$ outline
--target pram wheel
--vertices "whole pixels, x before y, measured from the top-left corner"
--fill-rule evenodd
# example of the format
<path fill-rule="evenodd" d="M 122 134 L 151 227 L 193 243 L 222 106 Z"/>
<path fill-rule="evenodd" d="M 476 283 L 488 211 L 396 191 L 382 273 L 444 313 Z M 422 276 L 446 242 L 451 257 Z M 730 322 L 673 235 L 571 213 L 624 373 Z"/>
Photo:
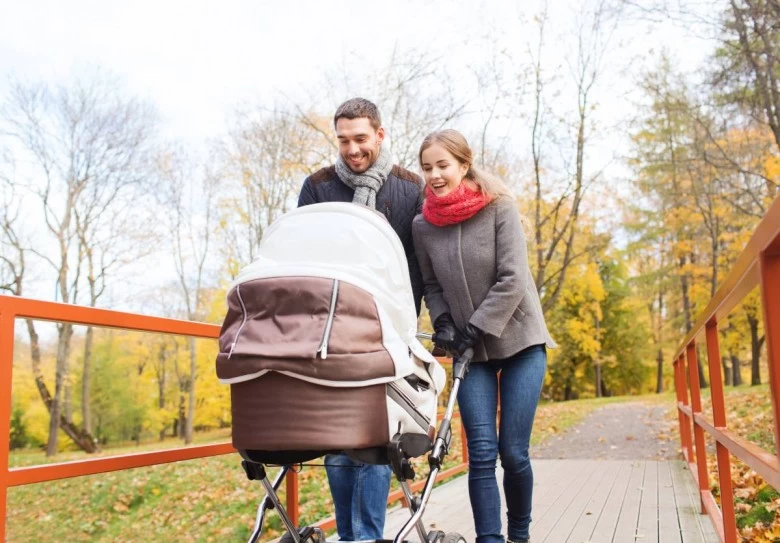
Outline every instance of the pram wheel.
<path fill-rule="evenodd" d="M 442 543 L 467 543 L 466 539 L 458 533 L 452 532 L 446 534 L 442 540 Z"/>

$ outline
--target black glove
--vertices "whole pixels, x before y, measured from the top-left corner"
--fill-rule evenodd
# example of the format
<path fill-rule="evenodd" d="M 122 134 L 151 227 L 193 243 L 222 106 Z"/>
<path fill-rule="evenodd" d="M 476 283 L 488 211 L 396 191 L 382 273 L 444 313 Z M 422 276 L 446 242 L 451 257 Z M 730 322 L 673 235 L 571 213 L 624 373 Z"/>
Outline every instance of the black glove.
<path fill-rule="evenodd" d="M 443 313 L 434 321 L 434 332 L 432 336 L 432 340 L 436 346 L 450 353 L 454 353 L 458 338 L 458 331 L 450 314 L 448 313 Z"/>
<path fill-rule="evenodd" d="M 462 331 L 458 335 L 455 345 L 457 353 L 461 355 L 468 349 L 474 347 L 481 338 L 483 334 L 482 330 L 470 323 L 467 323 Z"/>

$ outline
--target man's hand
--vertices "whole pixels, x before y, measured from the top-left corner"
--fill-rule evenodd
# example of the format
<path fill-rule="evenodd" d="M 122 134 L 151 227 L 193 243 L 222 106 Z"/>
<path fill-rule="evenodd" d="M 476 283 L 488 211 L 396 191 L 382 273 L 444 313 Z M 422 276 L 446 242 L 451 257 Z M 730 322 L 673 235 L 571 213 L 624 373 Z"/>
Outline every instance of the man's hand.
<path fill-rule="evenodd" d="M 434 332 L 432 336 L 432 340 L 436 346 L 444 350 L 449 353 L 456 353 L 456 345 L 458 338 L 458 331 L 449 313 L 443 313 L 438 317 L 434 323 Z"/>

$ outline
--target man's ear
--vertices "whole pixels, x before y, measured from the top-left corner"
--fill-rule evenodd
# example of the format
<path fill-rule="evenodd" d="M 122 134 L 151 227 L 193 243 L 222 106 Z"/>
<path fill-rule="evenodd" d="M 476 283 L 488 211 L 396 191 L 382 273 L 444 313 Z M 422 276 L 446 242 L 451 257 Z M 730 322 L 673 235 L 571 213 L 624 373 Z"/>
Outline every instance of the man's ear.
<path fill-rule="evenodd" d="M 377 141 L 380 146 L 383 141 L 385 135 L 384 128 L 380 126 L 377 130 Z"/>

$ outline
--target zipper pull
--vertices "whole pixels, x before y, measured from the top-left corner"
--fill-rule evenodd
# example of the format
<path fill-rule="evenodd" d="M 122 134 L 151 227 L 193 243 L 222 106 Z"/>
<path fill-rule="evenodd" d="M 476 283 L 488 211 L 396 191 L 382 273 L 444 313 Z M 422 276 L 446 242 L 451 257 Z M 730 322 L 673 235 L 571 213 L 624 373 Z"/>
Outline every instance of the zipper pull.
<path fill-rule="evenodd" d="M 327 359 L 329 338 L 331 333 L 333 321 L 335 315 L 335 311 L 338 294 L 339 281 L 334 279 L 332 294 L 330 303 L 329 312 L 321 342 L 317 352 L 323 360 Z"/>

